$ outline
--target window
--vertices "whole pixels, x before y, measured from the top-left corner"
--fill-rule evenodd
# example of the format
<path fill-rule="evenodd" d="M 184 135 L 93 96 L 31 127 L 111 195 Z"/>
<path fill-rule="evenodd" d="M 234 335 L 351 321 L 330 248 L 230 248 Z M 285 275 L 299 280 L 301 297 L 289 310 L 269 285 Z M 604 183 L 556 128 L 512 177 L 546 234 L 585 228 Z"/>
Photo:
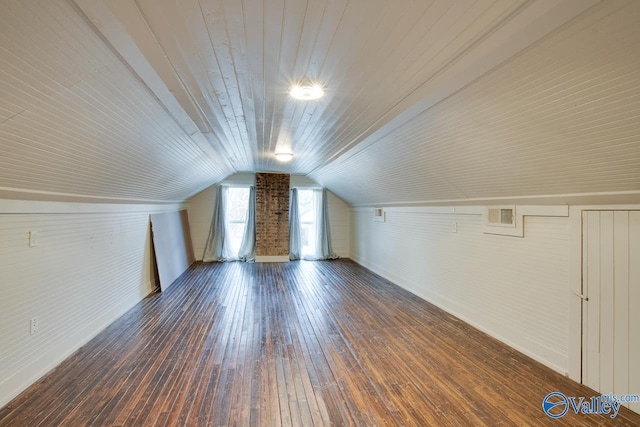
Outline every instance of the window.
<path fill-rule="evenodd" d="M 331 248 L 329 226 L 329 219 L 326 215 L 328 209 L 327 202 L 324 198 L 325 191 L 321 189 L 302 189 L 298 188 L 296 191 L 298 203 L 296 204 L 297 210 L 292 217 L 292 233 L 290 237 L 291 249 L 290 255 L 292 259 L 318 260 L 338 258 Z"/>
<path fill-rule="evenodd" d="M 249 202 L 249 187 L 228 187 L 225 208 L 225 217 L 226 221 L 225 225 L 227 242 L 230 244 L 229 253 L 232 258 L 237 258 L 244 234 L 245 224 Z"/>
<path fill-rule="evenodd" d="M 320 201 L 317 195 L 320 192 L 316 190 L 306 190 L 298 189 L 298 198 L 300 226 L 301 254 L 302 258 L 309 258 L 314 259 L 318 257 L 317 250 L 318 229 L 317 220 L 318 222 L 317 213 L 319 208 L 318 204 Z"/>

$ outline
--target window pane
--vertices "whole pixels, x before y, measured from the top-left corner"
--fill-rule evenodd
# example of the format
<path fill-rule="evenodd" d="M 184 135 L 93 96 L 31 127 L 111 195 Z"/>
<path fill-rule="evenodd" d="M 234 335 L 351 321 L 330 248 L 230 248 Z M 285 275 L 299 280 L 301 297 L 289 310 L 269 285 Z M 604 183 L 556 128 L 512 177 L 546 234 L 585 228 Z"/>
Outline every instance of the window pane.
<path fill-rule="evenodd" d="M 313 218 L 315 214 L 314 209 L 314 199 L 312 190 L 298 190 L 299 204 L 299 215 L 301 223 L 308 223 L 313 222 Z"/>
<path fill-rule="evenodd" d="M 314 257 L 317 236 L 315 235 L 317 230 L 316 223 L 316 198 L 313 190 L 298 190 L 299 204 L 300 223 L 301 243 L 301 252 L 303 257 Z"/>
<path fill-rule="evenodd" d="M 229 238 L 232 248 L 233 254 L 238 254 L 242 240 L 244 232 L 244 223 L 229 223 L 227 230 L 230 234 Z"/>
<path fill-rule="evenodd" d="M 228 189 L 227 205 L 226 212 L 228 221 L 235 221 L 244 222 L 248 208 L 249 188 L 234 188 L 232 187 Z"/>
<path fill-rule="evenodd" d="M 231 252 L 233 257 L 237 257 L 244 234 L 245 222 L 248 209 L 250 191 L 248 187 L 239 187 L 237 188 L 231 187 L 227 189 L 227 196 L 225 209 L 226 221 L 226 229 L 227 235 L 225 239 L 229 244 Z"/>
<path fill-rule="evenodd" d="M 301 241 L 302 251 L 305 252 L 307 251 L 305 250 L 311 246 L 311 238 L 312 228 L 313 230 L 312 224 L 308 223 L 301 223 L 300 229 L 301 237 Z"/>

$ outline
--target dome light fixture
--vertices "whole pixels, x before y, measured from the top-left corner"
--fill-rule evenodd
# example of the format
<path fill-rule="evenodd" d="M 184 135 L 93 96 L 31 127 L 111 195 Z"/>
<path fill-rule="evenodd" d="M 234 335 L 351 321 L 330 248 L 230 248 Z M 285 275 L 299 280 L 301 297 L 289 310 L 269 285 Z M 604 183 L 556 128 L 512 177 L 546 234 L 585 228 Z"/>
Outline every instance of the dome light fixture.
<path fill-rule="evenodd" d="M 311 85 L 293 85 L 289 92 L 290 96 L 295 99 L 308 101 L 309 100 L 315 100 L 320 98 L 324 95 L 324 91 L 321 85 L 317 84 Z"/>
<path fill-rule="evenodd" d="M 293 156 L 293 153 L 283 152 L 276 152 L 275 155 L 276 159 L 282 162 L 287 162 L 291 160 Z"/>

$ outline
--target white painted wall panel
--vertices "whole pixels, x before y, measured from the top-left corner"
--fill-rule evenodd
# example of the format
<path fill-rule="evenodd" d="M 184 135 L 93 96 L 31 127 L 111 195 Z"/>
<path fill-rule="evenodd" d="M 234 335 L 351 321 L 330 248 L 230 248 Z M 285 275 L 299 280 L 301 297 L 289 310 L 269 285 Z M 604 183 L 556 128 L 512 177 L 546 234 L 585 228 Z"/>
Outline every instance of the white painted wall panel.
<path fill-rule="evenodd" d="M 150 214 L 151 229 L 153 248 L 160 285 L 160 287 L 164 293 L 176 280 L 183 273 L 194 263 L 193 246 L 191 240 L 191 235 L 188 220 L 188 210 L 158 213 Z"/>
<path fill-rule="evenodd" d="M 427 213 L 426 208 L 390 208 L 386 210 L 386 222 L 374 222 L 372 209 L 359 208 L 352 211 L 351 257 L 356 261 L 477 327 L 560 372 L 567 372 L 568 312 L 568 217 L 525 217 L 525 238 L 520 238 L 483 234 L 481 214 Z M 457 226 L 457 232 L 451 232 L 454 222 Z"/>
<path fill-rule="evenodd" d="M 46 203 L 30 204 L 34 209 L 24 209 L 16 213 L 12 206 L 26 206 L 4 200 L 0 200 L 0 305 L 0 407 L 86 342 L 148 294 L 156 287 L 152 269 L 149 224 L 149 212 L 178 208 L 174 206 L 63 205 Z M 30 230 L 38 231 L 38 247 L 28 248 Z M 29 320 L 34 317 L 39 317 L 39 331 L 31 336 Z"/>
<path fill-rule="evenodd" d="M 328 190 L 328 204 L 330 227 L 332 249 L 338 256 L 348 258 L 350 255 L 350 234 L 351 218 L 349 205 Z"/>
<path fill-rule="evenodd" d="M 191 238 L 194 250 L 194 254 L 196 261 L 202 261 L 207 238 L 210 228 L 213 215 L 215 200 L 215 186 L 211 186 L 188 200 L 188 206 L 189 222 L 191 233 Z"/>

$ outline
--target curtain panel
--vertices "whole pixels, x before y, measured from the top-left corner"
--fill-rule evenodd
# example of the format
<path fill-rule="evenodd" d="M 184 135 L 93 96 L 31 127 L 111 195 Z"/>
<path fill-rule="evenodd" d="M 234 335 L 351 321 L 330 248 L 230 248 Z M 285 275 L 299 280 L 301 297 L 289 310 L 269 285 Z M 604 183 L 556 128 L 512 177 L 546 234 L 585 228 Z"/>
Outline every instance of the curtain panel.
<path fill-rule="evenodd" d="M 329 220 L 328 195 L 326 188 L 320 191 L 321 196 L 321 212 L 318 218 L 318 233 L 319 237 L 317 240 L 320 246 L 318 249 L 320 259 L 337 259 L 338 257 L 333 251 L 331 243 L 330 224 Z"/>
<path fill-rule="evenodd" d="M 249 190 L 249 201 L 244 230 L 243 238 L 238 255 L 238 260 L 246 262 L 254 262 L 256 257 L 256 190 L 255 186 L 251 186 Z"/>
<path fill-rule="evenodd" d="M 223 249 L 225 237 L 225 212 L 224 208 L 223 195 L 225 187 L 219 186 L 216 189 L 213 215 L 209 233 L 206 243 L 203 255 L 203 262 L 216 262 L 223 261 Z"/>
<path fill-rule="evenodd" d="M 289 218 L 289 260 L 296 260 L 301 259 L 301 247 L 300 224 L 298 198 L 298 188 L 292 188 L 290 197 Z"/>

